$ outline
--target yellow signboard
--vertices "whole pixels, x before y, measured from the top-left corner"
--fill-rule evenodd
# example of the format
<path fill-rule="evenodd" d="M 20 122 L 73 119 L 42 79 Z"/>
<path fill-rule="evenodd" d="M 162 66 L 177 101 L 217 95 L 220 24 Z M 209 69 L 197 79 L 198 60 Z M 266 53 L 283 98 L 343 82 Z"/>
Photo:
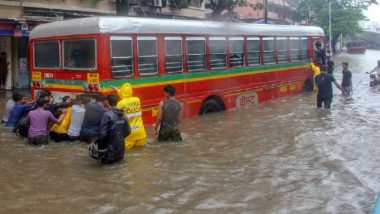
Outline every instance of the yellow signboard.
<path fill-rule="evenodd" d="M 281 86 L 280 88 L 280 92 L 287 92 L 288 89 L 287 86 Z"/>
<path fill-rule="evenodd" d="M 293 84 L 291 85 L 290 86 L 290 90 L 296 90 L 297 86 L 298 85 Z"/>
<path fill-rule="evenodd" d="M 158 116 L 158 109 L 159 108 L 155 107 L 153 108 L 152 109 L 152 116 L 154 117 Z"/>
<path fill-rule="evenodd" d="M 99 74 L 97 73 L 87 73 L 87 82 L 90 84 L 99 84 Z"/>
<path fill-rule="evenodd" d="M 35 81 L 41 81 L 42 79 L 42 73 L 40 72 L 34 72 L 36 71 L 32 72 L 32 80 Z"/>

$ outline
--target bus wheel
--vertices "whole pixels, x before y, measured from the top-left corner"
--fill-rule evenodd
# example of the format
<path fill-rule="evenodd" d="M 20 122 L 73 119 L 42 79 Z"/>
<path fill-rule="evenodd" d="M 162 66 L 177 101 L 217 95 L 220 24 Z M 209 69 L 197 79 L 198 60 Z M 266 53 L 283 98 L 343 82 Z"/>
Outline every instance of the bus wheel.
<path fill-rule="evenodd" d="M 219 112 L 223 110 L 223 108 L 218 101 L 217 101 L 213 99 L 209 99 L 205 101 L 202 106 L 199 113 L 201 115 L 210 113 Z"/>
<path fill-rule="evenodd" d="M 309 79 L 308 79 L 304 82 L 303 91 L 307 91 L 308 92 L 313 91 L 313 82 Z"/>

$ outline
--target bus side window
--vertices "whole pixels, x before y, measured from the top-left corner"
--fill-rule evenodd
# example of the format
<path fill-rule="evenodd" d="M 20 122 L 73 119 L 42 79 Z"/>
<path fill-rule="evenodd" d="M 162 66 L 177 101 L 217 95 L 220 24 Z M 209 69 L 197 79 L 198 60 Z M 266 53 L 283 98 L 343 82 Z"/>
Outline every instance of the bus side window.
<path fill-rule="evenodd" d="M 227 50 L 225 40 L 226 42 L 226 38 L 222 37 L 211 37 L 209 38 L 210 56 L 210 63 L 211 69 L 224 68 L 227 66 Z"/>
<path fill-rule="evenodd" d="M 248 61 L 248 66 L 259 65 L 261 64 L 261 53 L 260 42 L 260 38 L 258 37 L 250 37 L 248 38 L 247 39 L 247 43 Z"/>
<path fill-rule="evenodd" d="M 290 41 L 290 57 L 292 62 L 297 61 L 299 61 L 300 57 L 299 56 L 299 41 L 300 41 L 298 37 L 291 37 L 289 41 Z"/>
<path fill-rule="evenodd" d="M 138 70 L 141 75 L 157 74 L 158 72 L 158 67 L 157 46 L 157 38 L 155 37 L 139 37 L 137 38 L 138 42 Z"/>
<path fill-rule="evenodd" d="M 281 63 L 288 62 L 288 52 L 287 41 L 288 43 L 287 37 L 277 37 L 276 40 L 277 54 L 278 62 Z"/>
<path fill-rule="evenodd" d="M 244 43 L 244 38 L 242 37 L 232 37 L 234 38 L 229 38 L 230 57 L 230 66 L 233 67 L 240 67 L 244 66 L 244 58 L 245 60 L 244 51 L 244 47 L 243 49 Z"/>
<path fill-rule="evenodd" d="M 206 66 L 205 59 L 206 55 L 205 54 L 205 38 L 203 37 L 187 37 L 186 40 L 186 44 L 187 56 L 186 54 L 187 60 L 187 65 L 188 71 L 191 71 L 204 70 Z"/>
<path fill-rule="evenodd" d="M 132 37 L 126 36 L 113 36 L 110 40 L 110 45 L 111 51 L 110 49 L 111 57 L 111 69 L 112 77 L 116 78 L 121 77 L 128 77 L 133 75 L 133 54 Z"/>
<path fill-rule="evenodd" d="M 301 60 L 307 60 L 309 59 L 308 54 L 308 38 L 306 37 L 301 37 Z"/>
<path fill-rule="evenodd" d="M 275 59 L 274 42 L 274 38 L 272 37 L 264 37 L 263 40 L 264 62 L 264 64 L 273 64 L 275 63 Z"/>
<path fill-rule="evenodd" d="M 168 73 L 173 73 L 182 72 L 183 70 L 183 57 L 182 38 L 180 37 L 166 37 L 165 40 L 165 55 L 166 53 L 165 60 L 165 68 Z"/>

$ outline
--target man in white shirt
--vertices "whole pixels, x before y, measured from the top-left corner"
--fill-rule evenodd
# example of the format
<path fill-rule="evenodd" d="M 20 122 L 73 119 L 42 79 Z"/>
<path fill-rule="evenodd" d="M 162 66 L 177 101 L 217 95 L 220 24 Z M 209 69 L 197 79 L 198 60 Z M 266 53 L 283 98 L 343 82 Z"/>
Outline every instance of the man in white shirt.
<path fill-rule="evenodd" d="M 375 66 L 370 72 L 366 72 L 370 74 L 375 73 L 375 78 L 377 81 L 380 80 L 380 60 L 377 61 L 377 66 Z"/>
<path fill-rule="evenodd" d="M 86 105 L 91 101 L 90 97 L 83 94 L 76 98 L 76 104 L 72 106 L 72 110 L 70 126 L 69 125 L 68 134 L 69 140 L 72 141 L 79 140 L 80 132 L 82 124 L 84 119 L 85 111 L 85 105 Z"/>

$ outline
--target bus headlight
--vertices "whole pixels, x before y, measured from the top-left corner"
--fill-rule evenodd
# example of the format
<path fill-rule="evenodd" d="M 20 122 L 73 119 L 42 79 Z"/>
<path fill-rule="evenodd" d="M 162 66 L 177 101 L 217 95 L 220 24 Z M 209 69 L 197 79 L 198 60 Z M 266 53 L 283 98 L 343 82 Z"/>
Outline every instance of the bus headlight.
<path fill-rule="evenodd" d="M 36 88 L 43 88 L 44 86 L 44 84 L 40 81 L 35 81 L 34 79 L 33 83 L 33 87 Z"/>
<path fill-rule="evenodd" d="M 99 84 L 88 84 L 87 82 L 85 83 L 84 84 L 84 91 L 91 92 L 97 92 L 101 91 L 98 89 L 100 89 Z"/>

